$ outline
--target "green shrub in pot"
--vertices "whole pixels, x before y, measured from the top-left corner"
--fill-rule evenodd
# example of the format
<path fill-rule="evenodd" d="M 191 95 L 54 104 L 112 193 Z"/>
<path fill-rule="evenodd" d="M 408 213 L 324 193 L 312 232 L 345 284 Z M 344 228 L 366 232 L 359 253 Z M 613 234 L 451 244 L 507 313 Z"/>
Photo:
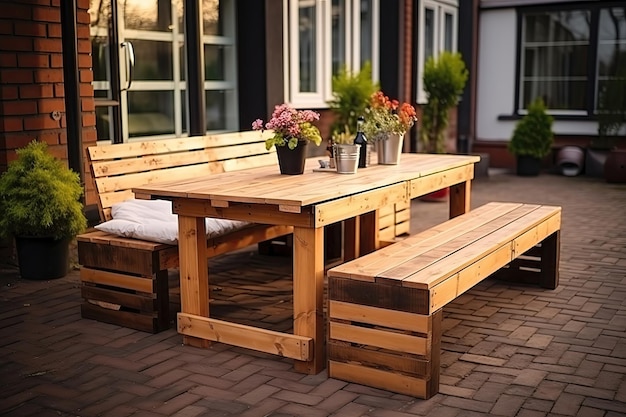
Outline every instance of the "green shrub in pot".
<path fill-rule="evenodd" d="M 48 152 L 46 142 L 33 141 L 25 147 L 17 150 L 17 159 L 9 163 L 8 169 L 0 178 L 0 236 L 16 238 L 20 267 L 21 271 L 24 261 L 32 264 L 35 259 L 48 259 L 40 258 L 22 259 L 20 248 L 21 238 L 46 239 L 54 243 L 65 242 L 69 244 L 70 240 L 86 228 L 87 222 L 80 199 L 83 191 L 78 174 L 66 167 L 63 163 Z"/>

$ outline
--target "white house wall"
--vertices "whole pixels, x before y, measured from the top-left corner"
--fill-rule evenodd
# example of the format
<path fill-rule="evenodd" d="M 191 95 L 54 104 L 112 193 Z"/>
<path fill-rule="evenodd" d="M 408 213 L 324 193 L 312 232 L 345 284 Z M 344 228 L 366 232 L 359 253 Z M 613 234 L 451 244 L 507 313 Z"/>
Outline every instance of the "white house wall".
<path fill-rule="evenodd" d="M 483 141 L 507 141 L 511 137 L 516 121 L 509 120 L 505 121 L 498 120 L 498 116 L 515 114 L 515 87 L 517 43 L 517 17 L 515 9 L 506 9 L 486 10 L 480 11 L 479 28 L 476 116 L 476 139 Z M 575 135 L 597 135 L 597 123 L 584 121 L 555 121 L 553 127 L 554 134 Z"/>
<path fill-rule="evenodd" d="M 512 114 L 514 102 L 516 53 L 516 14 L 514 9 L 483 10 L 480 15 L 479 26 L 478 66 L 477 77 L 477 91 L 476 138 L 482 140 L 501 140 L 509 138 L 514 125 L 513 121 L 498 121 L 498 115 Z"/>

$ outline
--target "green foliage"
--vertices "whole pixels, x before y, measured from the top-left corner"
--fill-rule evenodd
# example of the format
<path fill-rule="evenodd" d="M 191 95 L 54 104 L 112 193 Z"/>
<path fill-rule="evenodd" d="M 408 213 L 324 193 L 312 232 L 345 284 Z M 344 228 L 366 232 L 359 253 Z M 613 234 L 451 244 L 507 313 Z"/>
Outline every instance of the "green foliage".
<path fill-rule="evenodd" d="M 618 135 L 621 129 L 626 123 L 626 64 L 619 66 L 621 73 L 607 79 L 600 92 L 598 98 L 598 109 L 597 113 L 598 121 L 598 135 L 601 140 L 610 143 L 614 137 Z"/>
<path fill-rule="evenodd" d="M 544 102 L 541 98 L 538 98 L 528 106 L 528 112 L 516 125 L 511 139 L 508 145 L 509 151 L 515 155 L 529 156 L 538 158 L 542 158 L 550 152 L 553 141 L 553 135 L 552 128 L 553 118 L 547 114 Z"/>
<path fill-rule="evenodd" d="M 335 116 L 335 120 L 330 130 L 334 133 L 342 132 L 347 128 L 348 131 L 355 132 L 357 127 L 357 118 L 364 115 L 371 96 L 378 88 L 378 84 L 372 81 L 372 74 L 371 65 L 368 61 L 361 69 L 358 73 L 352 73 L 345 67 L 341 68 L 337 74 L 333 77 L 332 82 L 333 94 L 334 98 L 328 102 L 329 107 Z"/>
<path fill-rule="evenodd" d="M 422 107 L 422 122 L 421 139 L 427 153 L 445 153 L 445 132 L 449 122 L 448 118 L 449 110 L 458 104 L 459 97 L 464 89 L 469 74 L 460 54 L 445 51 L 436 59 L 431 56 L 425 64 L 423 78 L 424 89 L 428 100 L 427 104 Z"/>
<path fill-rule="evenodd" d="M 85 229 L 87 222 L 79 199 L 83 192 L 78 174 L 65 167 L 62 162 L 47 152 L 47 145 L 43 142 L 34 141 L 25 147 L 16 151 L 19 158 L 9 164 L 8 170 L 0 177 L 0 236 L 36 236 L 60 238 L 72 238 Z"/>

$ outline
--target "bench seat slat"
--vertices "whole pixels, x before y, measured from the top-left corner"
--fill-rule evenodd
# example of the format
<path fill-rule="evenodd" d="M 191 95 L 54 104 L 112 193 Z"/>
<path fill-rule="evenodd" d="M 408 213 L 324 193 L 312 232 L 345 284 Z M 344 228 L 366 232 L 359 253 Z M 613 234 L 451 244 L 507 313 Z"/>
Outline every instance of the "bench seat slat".
<path fill-rule="evenodd" d="M 542 206 L 542 207 L 518 219 L 490 232 L 483 237 L 479 239 L 457 247 L 452 246 L 448 255 L 440 257 L 437 261 L 415 272 L 403 280 L 402 285 L 421 286 L 431 288 L 443 280 L 467 266 L 506 245 L 510 253 L 508 261 L 513 260 L 513 244 L 515 239 L 530 231 L 535 237 L 535 244 L 548 235 L 541 236 L 538 229 L 547 224 L 546 216 L 556 216 L 560 218 L 560 212 L 558 208 Z"/>
<path fill-rule="evenodd" d="M 478 227 L 508 212 L 519 208 L 522 204 L 512 203 L 489 203 L 458 217 L 454 218 L 420 233 L 394 243 L 391 247 L 385 247 L 364 257 L 358 258 L 347 264 L 343 264 L 333 268 L 333 275 L 354 279 L 370 280 L 380 276 L 389 269 L 390 264 L 397 265 L 421 255 L 438 246 L 459 234 Z"/>
<path fill-rule="evenodd" d="M 440 263 L 457 252 L 471 245 L 472 247 L 480 245 L 480 240 L 489 246 L 490 242 L 486 240 L 489 235 L 517 221 L 522 217 L 527 215 L 540 207 L 535 205 L 523 205 L 508 212 L 504 212 L 499 216 L 494 218 L 490 221 L 483 224 L 475 224 L 476 227 L 458 231 L 456 236 L 449 236 L 448 240 L 442 241 L 440 245 L 431 247 L 426 254 L 413 257 L 402 264 L 398 264 L 392 269 L 386 271 L 378 275 L 378 277 L 397 281 L 398 285 L 405 284 L 400 281 L 408 280 L 410 282 L 421 282 L 418 280 L 409 279 L 409 277 L 414 277 L 417 273 L 430 267 L 435 263 Z M 447 270 L 447 266 L 442 267 Z M 409 239 L 413 240 L 412 236 Z"/>

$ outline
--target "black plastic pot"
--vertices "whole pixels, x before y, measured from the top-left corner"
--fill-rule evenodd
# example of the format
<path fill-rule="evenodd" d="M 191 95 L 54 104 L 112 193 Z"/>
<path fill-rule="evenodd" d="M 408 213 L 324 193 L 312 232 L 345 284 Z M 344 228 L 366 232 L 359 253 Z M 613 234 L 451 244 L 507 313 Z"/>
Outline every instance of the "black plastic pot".
<path fill-rule="evenodd" d="M 541 168 L 541 159 L 531 156 L 521 155 L 517 157 L 517 175 L 522 176 L 536 176 L 540 174 Z"/>
<path fill-rule="evenodd" d="M 61 278 L 67 275 L 69 268 L 69 247 L 70 239 L 63 239 L 59 240 L 48 237 L 15 237 L 18 262 L 21 277 L 25 279 L 38 280 L 45 280 Z"/>
<path fill-rule="evenodd" d="M 280 146 L 276 147 L 281 174 L 290 175 L 296 175 L 303 174 L 307 152 L 307 141 L 300 141 L 296 147 L 292 150 L 287 147 L 289 146 Z"/>

